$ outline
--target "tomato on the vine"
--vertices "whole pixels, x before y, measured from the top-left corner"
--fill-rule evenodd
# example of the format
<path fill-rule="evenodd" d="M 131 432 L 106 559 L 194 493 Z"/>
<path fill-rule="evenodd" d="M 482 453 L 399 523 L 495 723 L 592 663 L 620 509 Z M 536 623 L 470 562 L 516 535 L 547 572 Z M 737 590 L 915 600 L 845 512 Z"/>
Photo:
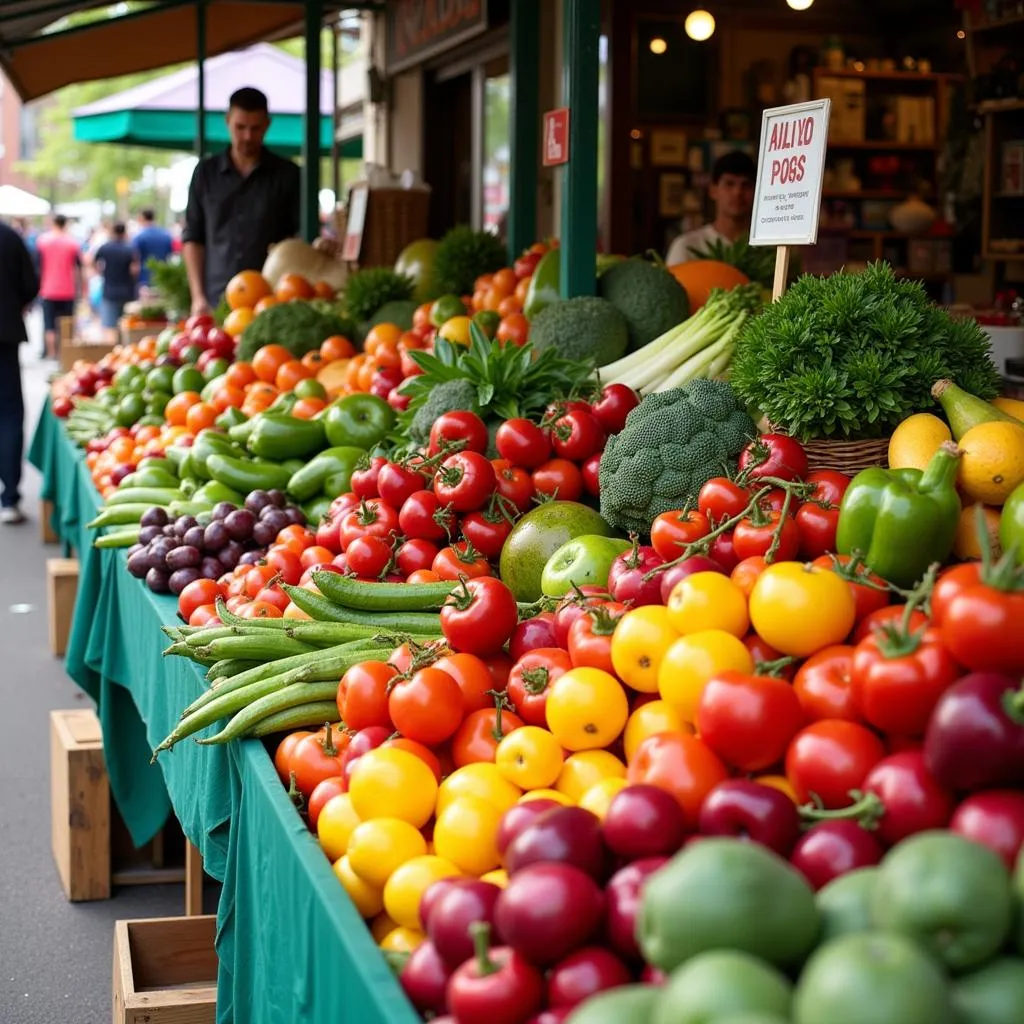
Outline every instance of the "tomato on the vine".
<path fill-rule="evenodd" d="M 581 462 L 602 449 L 605 439 L 605 432 L 600 422 L 592 412 L 576 410 L 567 413 L 555 420 L 550 432 L 552 448 L 556 457 Z"/>
<path fill-rule="evenodd" d="M 871 769 L 884 757 L 886 752 L 881 740 L 867 727 L 854 722 L 829 719 L 815 722 L 802 729 L 790 743 L 785 760 L 786 777 L 794 789 L 799 803 L 803 804 L 817 797 L 825 809 L 843 808 L 851 803 L 851 792 L 859 790 Z"/>
<path fill-rule="evenodd" d="M 486 452 L 489 442 L 488 430 L 482 419 L 475 413 L 463 409 L 442 414 L 433 424 L 430 432 L 428 454 L 432 456 L 439 454 L 445 444 L 452 445 L 454 450 L 469 451 L 482 454 Z"/>
<path fill-rule="evenodd" d="M 809 468 L 807 455 L 801 444 L 793 438 L 779 433 L 762 434 L 750 442 L 739 456 L 739 470 L 752 480 L 757 480 L 767 477 L 790 481 L 802 480 L 807 473 Z"/>
<path fill-rule="evenodd" d="M 548 434 L 539 426 L 526 418 L 513 418 L 502 423 L 498 428 L 495 438 L 495 445 L 500 456 L 515 466 L 527 469 L 533 469 L 545 462 L 551 455 L 551 444 Z"/>
<path fill-rule="evenodd" d="M 888 587 L 883 579 L 869 570 L 849 555 L 830 555 L 826 554 L 815 558 L 812 564 L 835 572 L 846 581 L 855 601 L 855 622 L 859 624 L 873 613 L 889 604 L 890 595 Z"/>
<path fill-rule="evenodd" d="M 739 515 L 747 508 L 751 497 L 748 490 L 726 477 L 714 477 L 703 485 L 698 495 L 698 510 L 716 524 Z"/>
<path fill-rule="evenodd" d="M 381 456 L 371 457 L 367 465 L 356 468 L 351 475 L 350 486 L 351 490 L 358 499 L 364 499 L 375 498 L 379 496 L 377 483 L 379 475 L 381 469 L 388 460 Z"/>
<path fill-rule="evenodd" d="M 804 482 L 815 487 L 810 497 L 820 502 L 839 505 L 851 481 L 850 477 L 841 472 L 832 470 L 817 470 L 809 473 L 804 477 Z"/>
<path fill-rule="evenodd" d="M 588 609 L 572 623 L 568 633 L 568 651 L 573 667 L 586 667 L 600 669 L 610 674 L 615 674 L 611 653 L 612 638 L 618 622 L 628 609 L 624 604 L 609 601 Z"/>
<path fill-rule="evenodd" d="M 392 561 L 392 545 L 380 536 L 370 535 L 356 537 L 347 547 L 345 553 L 349 567 L 358 575 L 364 578 L 375 578 L 380 576 Z"/>
<path fill-rule="evenodd" d="M 904 617 L 905 605 L 888 605 L 871 612 L 858 623 L 851 638 L 852 643 L 857 644 L 888 626 L 900 626 Z M 909 632 L 917 632 L 930 624 L 928 618 L 921 611 L 914 609 L 906 626 Z"/>
<path fill-rule="evenodd" d="M 354 539 L 364 536 L 375 536 L 390 540 L 393 533 L 398 533 L 400 525 L 398 513 L 391 505 L 378 499 L 363 500 L 359 507 L 348 512 L 341 521 L 340 536 L 342 547 L 346 550 Z"/>
<path fill-rule="evenodd" d="M 496 488 L 495 468 L 484 455 L 472 450 L 451 455 L 442 462 L 435 475 L 433 485 L 435 494 L 441 504 L 450 505 L 457 512 L 467 512 L 482 507 Z"/>
<path fill-rule="evenodd" d="M 429 746 L 443 742 L 454 734 L 463 720 L 462 694 L 455 680 L 447 673 L 431 665 L 416 671 L 408 678 L 399 676 L 389 693 L 388 711 L 395 728 L 401 735 Z"/>
<path fill-rule="evenodd" d="M 670 561 L 679 557 L 683 548 L 706 536 L 711 531 L 707 515 L 703 512 L 694 510 L 662 512 L 653 521 L 650 533 L 652 546 L 663 559 Z"/>
<path fill-rule="evenodd" d="M 441 502 L 433 491 L 425 489 L 413 493 L 403 504 L 398 515 L 399 528 L 406 537 L 428 540 L 447 541 L 455 530 L 456 520 L 454 511 Z"/>
<path fill-rule="evenodd" d="M 574 462 L 564 459 L 554 458 L 547 461 L 535 469 L 532 474 L 532 481 L 534 489 L 538 494 L 547 495 L 562 501 L 578 501 L 583 492 L 583 480 L 580 468 Z"/>
<path fill-rule="evenodd" d="M 798 507 L 795 518 L 800 538 L 799 554 L 802 559 L 812 560 L 836 549 L 836 534 L 839 516 L 839 507 L 833 504 L 826 508 L 812 502 L 806 502 Z"/>
<path fill-rule="evenodd" d="M 525 469 L 514 465 L 506 459 L 491 460 L 495 470 L 496 482 L 496 491 L 501 497 L 512 504 L 519 513 L 524 513 L 530 509 L 534 492 L 534 485 L 529 472 Z"/>
<path fill-rule="evenodd" d="M 462 577 L 473 579 L 491 576 L 491 568 L 486 558 L 467 541 L 459 541 L 439 550 L 430 568 L 442 579 L 454 581 Z"/>
<path fill-rule="evenodd" d="M 778 533 L 778 543 L 771 558 L 775 563 L 792 561 L 797 557 L 800 543 L 800 533 L 795 521 L 787 516 L 784 520 L 779 512 L 768 512 L 757 516 L 747 516 L 739 521 L 733 531 L 733 545 L 736 556 L 740 561 L 753 556 L 767 556 Z"/>
<path fill-rule="evenodd" d="M 379 497 L 396 509 L 400 509 L 404 502 L 414 493 L 425 488 L 428 480 L 412 467 L 401 463 L 387 462 L 380 470 L 377 481 Z"/>
<path fill-rule="evenodd" d="M 711 542 L 707 553 L 708 557 L 720 566 L 724 572 L 729 573 L 738 565 L 741 560 L 737 554 L 735 549 L 733 531 L 729 530 L 715 537 Z"/>
<path fill-rule="evenodd" d="M 498 512 L 477 510 L 467 514 L 461 521 L 461 528 L 464 539 L 487 559 L 498 560 L 506 539 L 512 531 L 513 525 L 507 517 Z"/>
<path fill-rule="evenodd" d="M 623 428 L 627 416 L 640 402 L 639 396 L 632 388 L 620 383 L 612 383 L 603 387 L 599 398 L 591 406 L 593 413 L 600 422 L 606 433 L 610 435 L 618 432 Z"/>
<path fill-rule="evenodd" d="M 441 630 L 450 646 L 457 651 L 486 655 L 499 651 L 509 639 L 518 622 L 518 607 L 513 593 L 504 583 L 493 577 L 482 577 L 468 580 L 455 589 L 446 602 L 440 613 Z"/>
<path fill-rule="evenodd" d="M 545 710 L 549 688 L 554 681 L 574 667 L 569 654 L 560 648 L 538 648 L 527 653 L 514 664 L 509 676 L 508 695 L 517 713 L 527 725 L 546 727 Z"/>

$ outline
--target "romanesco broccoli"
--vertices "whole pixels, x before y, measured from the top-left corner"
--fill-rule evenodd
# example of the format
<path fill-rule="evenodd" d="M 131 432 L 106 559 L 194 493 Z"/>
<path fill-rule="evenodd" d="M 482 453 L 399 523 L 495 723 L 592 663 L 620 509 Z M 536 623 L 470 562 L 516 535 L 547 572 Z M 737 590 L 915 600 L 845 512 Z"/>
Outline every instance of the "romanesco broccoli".
<path fill-rule="evenodd" d="M 647 535 L 655 516 L 682 507 L 688 499 L 694 499 L 706 480 L 735 468 L 736 457 L 757 431 L 753 421 L 743 409 L 728 382 L 699 379 L 683 387 L 646 396 L 628 416 L 622 431 L 610 438 L 600 463 L 600 493 L 601 515 L 611 526 Z"/>

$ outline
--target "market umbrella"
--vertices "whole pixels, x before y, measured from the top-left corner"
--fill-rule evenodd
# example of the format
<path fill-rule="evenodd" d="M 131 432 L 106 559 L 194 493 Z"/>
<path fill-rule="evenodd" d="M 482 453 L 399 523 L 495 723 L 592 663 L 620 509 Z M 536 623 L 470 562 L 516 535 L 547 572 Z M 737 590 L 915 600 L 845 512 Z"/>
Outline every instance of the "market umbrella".
<path fill-rule="evenodd" d="M 50 202 L 34 194 L 11 185 L 1 185 L 0 190 L 0 216 L 9 217 L 37 217 L 46 215 L 50 210 Z"/>
<path fill-rule="evenodd" d="M 188 152 L 193 151 L 197 132 L 198 72 L 192 65 L 72 111 L 74 139 L 92 143 L 116 143 Z M 272 120 L 265 140 L 267 147 L 285 156 L 301 155 L 305 98 L 305 62 L 270 44 L 258 44 L 247 49 L 218 56 L 205 61 L 205 137 L 212 148 L 227 145 L 229 140 L 224 118 L 231 93 L 244 86 L 256 86 L 267 94 Z M 334 83 L 332 71 L 321 74 L 320 105 L 320 145 L 324 154 L 332 150 Z M 362 135 L 343 142 L 340 156 L 359 159 L 362 155 Z"/>

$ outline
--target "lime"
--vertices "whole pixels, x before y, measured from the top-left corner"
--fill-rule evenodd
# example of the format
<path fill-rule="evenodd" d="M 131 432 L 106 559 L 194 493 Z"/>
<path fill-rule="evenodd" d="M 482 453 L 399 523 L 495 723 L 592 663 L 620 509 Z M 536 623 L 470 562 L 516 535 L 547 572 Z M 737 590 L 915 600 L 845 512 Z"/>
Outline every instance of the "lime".
<path fill-rule="evenodd" d="M 165 337 L 165 332 L 158 337 L 155 351 L 157 355 L 165 355 L 169 353 L 171 341 L 173 337 L 173 333 L 172 335 Z"/>
<path fill-rule="evenodd" d="M 468 316 L 461 315 L 452 317 L 445 321 L 439 329 L 439 336 L 453 343 L 461 346 L 468 347 L 470 342 L 470 326 L 472 322 Z"/>
<path fill-rule="evenodd" d="M 145 400 L 141 393 L 132 392 L 124 396 L 118 404 L 115 414 L 115 419 L 118 425 L 124 427 L 129 427 L 133 425 L 147 412 Z"/>
<path fill-rule="evenodd" d="M 501 317 L 496 311 L 490 310 L 485 310 L 477 312 L 473 317 L 472 320 L 484 333 L 489 339 L 493 339 L 501 321 Z"/>
<path fill-rule="evenodd" d="M 433 304 L 430 313 L 430 321 L 433 326 L 440 327 L 451 318 L 465 316 L 466 310 L 460 297 L 450 294 L 439 297 Z"/>
<path fill-rule="evenodd" d="M 196 367 L 185 365 L 176 370 L 173 376 L 173 390 L 176 395 L 186 391 L 201 392 L 206 383 L 204 376 Z"/>
<path fill-rule="evenodd" d="M 317 398 L 326 400 L 327 396 L 326 390 L 322 384 L 314 378 L 306 378 L 299 381 L 293 389 L 294 394 L 300 399 L 309 398 Z"/>
<path fill-rule="evenodd" d="M 141 391 L 145 385 L 145 376 L 139 367 L 129 364 L 120 368 L 114 375 L 113 384 L 119 391 Z"/>
<path fill-rule="evenodd" d="M 165 408 L 172 396 L 168 391 L 158 390 L 147 391 L 144 394 L 147 404 L 147 412 L 153 415 L 162 416 Z"/>
<path fill-rule="evenodd" d="M 211 381 L 224 375 L 227 371 L 230 365 L 229 360 L 222 358 L 217 358 L 210 361 L 203 372 L 206 380 Z"/>
<path fill-rule="evenodd" d="M 156 367 L 149 371 L 146 376 L 146 389 L 153 391 L 160 391 L 171 392 L 173 388 L 173 381 L 175 370 L 173 366 L 165 365 Z"/>

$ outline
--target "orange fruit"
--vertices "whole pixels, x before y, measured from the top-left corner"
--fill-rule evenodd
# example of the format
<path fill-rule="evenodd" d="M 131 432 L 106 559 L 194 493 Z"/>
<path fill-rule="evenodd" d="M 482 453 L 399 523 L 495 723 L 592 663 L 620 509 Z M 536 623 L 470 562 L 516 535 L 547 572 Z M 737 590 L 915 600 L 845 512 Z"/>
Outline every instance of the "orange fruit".
<path fill-rule="evenodd" d="M 310 299 L 316 296 L 314 287 L 306 278 L 294 273 L 287 273 L 280 278 L 274 291 L 275 296 L 279 301 L 286 302 L 301 299 Z"/>
<path fill-rule="evenodd" d="M 371 328 L 366 337 L 364 345 L 364 350 L 372 354 L 378 345 L 392 346 L 397 344 L 403 332 L 398 325 L 391 323 L 380 323 Z"/>
<path fill-rule="evenodd" d="M 504 296 L 512 295 L 518 283 L 518 279 L 515 274 L 513 268 L 504 268 L 494 273 L 490 287 L 494 291 Z"/>
<path fill-rule="evenodd" d="M 302 365 L 315 374 L 325 363 L 325 359 L 319 350 L 314 350 L 302 356 L 301 361 Z"/>
<path fill-rule="evenodd" d="M 243 388 L 248 384 L 256 380 L 256 375 L 251 363 L 242 361 L 234 363 L 227 370 L 225 376 L 226 383 L 236 387 Z"/>
<path fill-rule="evenodd" d="M 336 335 L 326 338 L 320 348 L 320 353 L 325 362 L 331 362 L 338 359 L 349 358 L 356 354 L 355 348 L 351 341 L 343 336 Z"/>
<path fill-rule="evenodd" d="M 519 304 L 520 308 L 525 305 L 527 294 L 531 283 L 532 277 L 528 277 L 520 280 L 517 284 L 513 295 Z"/>
<path fill-rule="evenodd" d="M 231 311 L 225 319 L 223 327 L 226 332 L 233 337 L 239 337 L 245 329 L 256 318 L 256 311 L 249 307 L 241 307 Z"/>
<path fill-rule="evenodd" d="M 514 295 L 509 295 L 499 303 L 497 313 L 503 318 L 516 314 L 521 313 L 522 306 L 516 299 Z"/>
<path fill-rule="evenodd" d="M 246 394 L 243 388 L 225 382 L 212 397 L 211 402 L 220 413 L 230 407 L 239 408 L 245 402 Z"/>
<path fill-rule="evenodd" d="M 225 298 L 231 310 L 235 310 L 245 307 L 251 308 L 261 299 L 270 294 L 272 290 L 269 284 L 257 270 L 244 270 L 234 276 L 229 282 L 225 291 Z"/>
<path fill-rule="evenodd" d="M 253 370 L 259 380 L 270 383 L 275 381 L 278 369 L 293 358 L 292 353 L 286 348 L 280 345 L 272 344 L 264 346 L 257 351 L 252 361 Z"/>
<path fill-rule="evenodd" d="M 333 300 L 336 296 L 336 290 L 331 284 L 323 280 L 319 280 L 314 285 L 314 293 L 315 297 L 329 300 Z"/>
<path fill-rule="evenodd" d="M 274 382 L 279 391 L 291 391 L 299 381 L 313 375 L 313 371 L 304 366 L 299 359 L 289 359 L 278 367 Z"/>
<path fill-rule="evenodd" d="M 187 415 L 190 408 L 202 401 L 201 396 L 198 392 L 190 391 L 183 391 L 171 398 L 164 410 L 165 421 L 174 426 L 187 427 Z"/>
<path fill-rule="evenodd" d="M 257 315 L 263 312 L 272 306 L 279 304 L 279 300 L 272 294 L 263 297 L 254 305 L 254 311 Z"/>
<path fill-rule="evenodd" d="M 191 406 L 186 413 L 185 425 L 188 431 L 194 435 L 203 429 L 212 427 L 220 411 L 211 403 L 200 401 Z"/>

